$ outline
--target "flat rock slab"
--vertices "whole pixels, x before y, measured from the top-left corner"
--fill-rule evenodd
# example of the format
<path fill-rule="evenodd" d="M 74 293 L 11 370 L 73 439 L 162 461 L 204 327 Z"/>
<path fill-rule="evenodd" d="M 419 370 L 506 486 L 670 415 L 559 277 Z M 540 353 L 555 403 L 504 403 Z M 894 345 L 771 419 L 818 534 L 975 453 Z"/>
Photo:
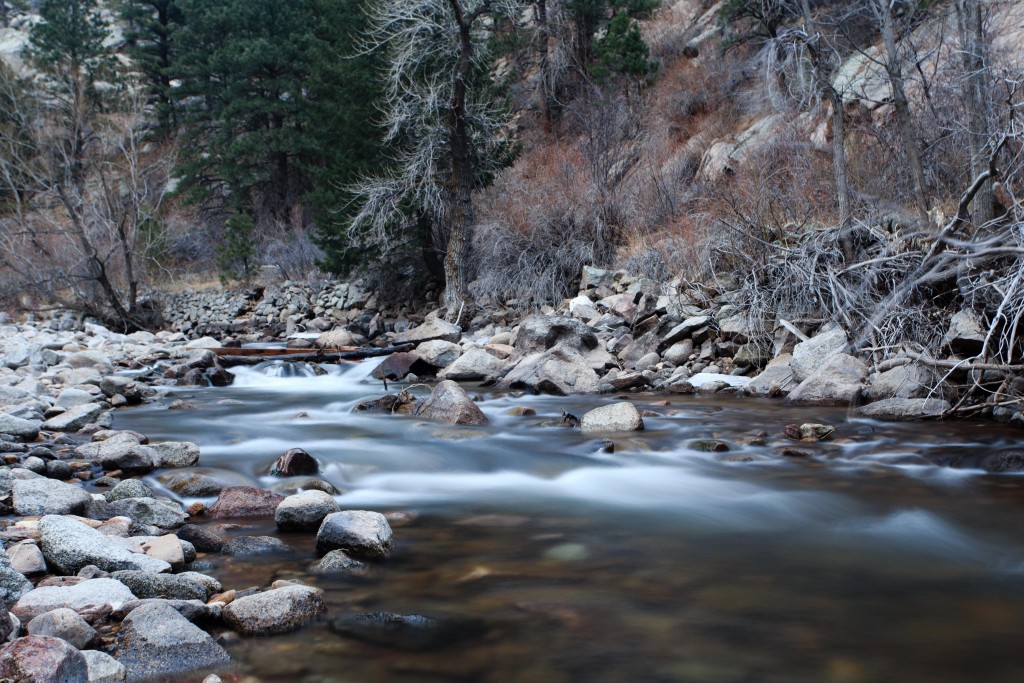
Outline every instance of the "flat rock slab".
<path fill-rule="evenodd" d="M 13 681 L 31 683 L 89 683 L 88 668 L 85 658 L 75 647 L 61 639 L 45 636 L 27 636 L 16 640 L 0 648 L 0 678 Z"/>
<path fill-rule="evenodd" d="M 293 585 L 280 588 L 236 599 L 223 608 L 223 620 L 236 631 L 244 635 L 270 635 L 290 632 L 316 620 L 327 611 L 327 607 L 319 590 L 313 587 Z"/>
<path fill-rule="evenodd" d="M 180 575 L 166 574 L 154 574 L 138 571 L 120 571 L 111 573 L 111 578 L 115 579 L 126 585 L 137 598 L 160 598 L 186 600 L 206 600 L 208 592 L 206 588 L 198 582 Z"/>
<path fill-rule="evenodd" d="M 87 565 L 95 565 L 104 571 L 137 570 L 159 573 L 169 571 L 171 567 L 167 562 L 130 551 L 112 538 L 74 519 L 49 514 L 40 521 L 39 526 L 41 550 L 51 568 L 65 574 L 74 574 Z"/>
<path fill-rule="evenodd" d="M 127 669 L 127 681 L 139 681 L 163 677 L 181 676 L 187 673 L 224 667 L 230 663 L 229 655 L 210 635 L 190 622 L 172 607 L 161 602 L 151 602 L 138 607 L 125 617 L 118 635 L 115 658 Z"/>
<path fill-rule="evenodd" d="M 48 420 L 42 424 L 42 429 L 49 431 L 77 431 L 88 424 L 95 421 L 105 409 L 102 405 L 94 403 L 89 403 L 71 407 L 63 413 Z"/>
<path fill-rule="evenodd" d="M 434 340 L 441 340 L 451 342 L 458 342 L 462 334 L 461 327 L 437 318 L 433 318 L 416 327 L 398 334 L 393 338 L 392 343 L 396 345 L 408 343 L 418 343 Z"/>
<path fill-rule="evenodd" d="M 393 546 L 393 536 L 392 531 L 385 517 L 378 512 L 355 510 L 349 510 L 330 514 L 324 519 L 317 534 L 317 547 L 321 552 L 340 549 L 353 558 L 377 560 L 388 558 Z"/>
<path fill-rule="evenodd" d="M 947 401 L 942 399 L 926 398 L 888 398 L 859 407 L 856 411 L 857 416 L 885 420 L 898 421 L 907 420 L 932 419 L 939 418 L 953 406 Z"/>
<path fill-rule="evenodd" d="M 119 581 L 108 578 L 98 578 L 88 580 L 69 586 L 48 586 L 34 589 L 22 596 L 11 610 L 18 618 L 27 621 L 47 612 L 62 608 L 68 608 L 84 616 L 88 616 L 116 610 L 136 597 L 128 587 Z"/>
<path fill-rule="evenodd" d="M 13 506 L 16 514 L 20 515 L 81 514 L 92 500 L 92 496 L 79 486 L 52 479 L 40 478 L 38 479 L 14 480 L 12 487 Z"/>
<path fill-rule="evenodd" d="M 285 497 L 268 490 L 249 486 L 234 486 L 223 489 L 214 503 L 209 510 L 209 516 L 216 518 L 228 518 L 265 516 L 272 517 L 279 505 Z"/>

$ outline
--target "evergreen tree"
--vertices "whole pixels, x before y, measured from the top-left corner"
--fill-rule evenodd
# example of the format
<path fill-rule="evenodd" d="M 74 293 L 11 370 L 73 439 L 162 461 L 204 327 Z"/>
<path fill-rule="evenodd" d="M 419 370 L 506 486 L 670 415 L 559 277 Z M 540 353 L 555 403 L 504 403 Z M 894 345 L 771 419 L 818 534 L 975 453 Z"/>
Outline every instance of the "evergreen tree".
<path fill-rule="evenodd" d="M 125 36 L 129 44 L 129 53 L 136 67 L 143 75 L 151 95 L 151 103 L 155 105 L 161 130 L 167 131 L 174 125 L 175 115 L 172 98 L 172 68 L 177 58 L 175 40 L 175 33 L 183 24 L 184 16 L 176 0 L 125 0 L 120 13 L 126 25 Z"/>
<path fill-rule="evenodd" d="M 31 42 L 31 54 L 38 68 L 53 78 L 92 79 L 101 65 L 105 51 L 103 43 L 109 34 L 108 26 L 101 16 L 97 0 L 42 0 L 38 12 L 41 20 L 32 27 L 30 36 Z"/>
<path fill-rule="evenodd" d="M 649 77 L 657 68 L 657 62 L 649 60 L 649 49 L 640 33 L 638 23 L 631 19 L 626 11 L 622 10 L 610 21 L 605 35 L 597 45 L 597 64 L 594 69 L 594 77 L 598 80 L 606 80 L 613 75 L 621 76 L 633 82 L 639 82 Z"/>

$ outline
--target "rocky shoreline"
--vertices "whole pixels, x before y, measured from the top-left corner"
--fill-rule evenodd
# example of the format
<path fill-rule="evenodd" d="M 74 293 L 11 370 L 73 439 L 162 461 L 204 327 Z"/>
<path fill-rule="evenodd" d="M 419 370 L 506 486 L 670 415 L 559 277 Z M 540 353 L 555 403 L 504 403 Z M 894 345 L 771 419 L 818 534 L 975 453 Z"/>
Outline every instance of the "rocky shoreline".
<path fill-rule="evenodd" d="M 273 331 L 238 322 L 231 339 L 193 338 L 215 323 L 178 323 L 178 330 L 121 335 L 89 322 L 79 330 L 68 315 L 42 324 L 3 325 L 0 383 L 0 510 L 8 517 L 0 523 L 0 642 L 0 677 L 40 681 L 132 681 L 229 667 L 224 634 L 266 636 L 289 632 L 330 617 L 319 588 L 283 579 L 266 588 L 227 588 L 207 573 L 211 554 L 247 558 L 288 548 L 270 535 L 222 537 L 215 530 L 234 519 L 272 519 L 281 531 L 315 534 L 318 557 L 309 572 L 360 575 L 367 563 L 387 560 L 394 541 L 389 519 L 377 512 L 340 508 L 333 485 L 317 477 L 318 461 L 297 448 L 282 455 L 270 473 L 284 478 L 280 491 L 245 486 L 211 487 L 201 474 L 174 472 L 200 463 L 200 447 L 190 442 L 152 442 L 142 433 L 111 430 L 113 409 L 158 400 L 185 407 L 165 396 L 169 386 L 229 385 L 233 378 L 211 348 L 239 342 L 278 339 L 302 330 L 288 345 L 326 349 L 356 346 L 409 348 L 386 357 L 373 374 L 384 383 L 437 381 L 428 397 L 402 389 L 362 402 L 355 410 L 417 416 L 445 424 L 484 425 L 488 419 L 458 382 L 477 382 L 507 390 L 559 394 L 650 392 L 779 396 L 793 405 L 857 406 L 858 415 L 892 420 L 947 415 L 956 396 L 950 373 L 940 382 L 933 369 L 907 358 L 889 359 L 870 372 L 864 360 L 849 354 L 849 336 L 836 324 L 782 325 L 769 347 L 724 295 L 688 290 L 679 283 L 659 285 L 620 273 L 586 269 L 580 294 L 557 311 L 531 315 L 512 326 L 510 310 L 473 319 L 463 328 L 432 315 L 395 318 L 359 293 L 350 320 L 369 324 L 338 325 L 313 309 L 277 316 Z M 430 629 L 445 627 L 419 615 L 371 614 L 336 619 L 331 628 L 343 636 L 369 639 L 436 637 Z M 643 416 L 625 395 L 578 418 L 567 414 L 567 424 L 593 436 L 643 429 Z M 945 342 L 951 353 L 970 353 L 980 332 L 966 312 L 953 317 Z M 158 495 L 137 477 L 159 470 L 159 482 L 182 497 L 218 497 L 209 509 Z M 992 415 L 1016 423 L 1022 419 L 1014 407 Z M 264 319 L 265 301 L 251 300 L 252 312 Z M 1016 380 L 1003 376 L 996 379 L 1017 390 Z"/>

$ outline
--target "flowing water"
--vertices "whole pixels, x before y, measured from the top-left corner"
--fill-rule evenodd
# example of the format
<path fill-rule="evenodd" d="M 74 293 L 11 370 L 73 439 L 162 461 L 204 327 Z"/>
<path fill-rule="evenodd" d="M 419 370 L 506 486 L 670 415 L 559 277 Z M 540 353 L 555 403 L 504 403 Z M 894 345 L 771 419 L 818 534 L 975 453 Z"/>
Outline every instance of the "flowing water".
<path fill-rule="evenodd" d="M 356 402 L 384 392 L 378 382 L 367 380 L 374 360 L 310 377 L 301 365 L 238 370 L 234 387 L 173 392 L 163 404 L 117 411 L 115 427 L 139 430 L 153 439 L 195 440 L 202 448 L 201 470 L 233 483 L 274 484 L 265 473 L 278 454 L 301 446 L 321 460 L 324 478 L 342 490 L 341 507 L 406 513 L 395 521 L 396 552 L 359 581 L 306 574 L 316 557 L 313 534 L 278 534 L 295 549 L 291 554 L 245 560 L 207 555 L 226 587 L 265 586 L 277 578 L 301 578 L 324 589 L 332 617 L 374 611 L 473 618 L 481 624 L 469 638 L 426 653 L 369 644 L 333 634 L 323 625 L 268 639 L 235 639 L 228 646 L 244 674 L 261 681 L 344 682 L 691 682 L 1024 681 L 1024 530 L 1024 478 L 971 468 L 993 454 L 1015 446 L 1021 432 L 985 423 L 890 424 L 854 419 L 838 409 L 786 409 L 777 402 L 724 398 L 629 396 L 646 415 L 644 432 L 614 436 L 615 453 L 600 452 L 594 439 L 559 425 L 563 410 L 579 415 L 613 397 L 547 397 L 482 391 L 480 406 L 491 421 L 487 427 L 447 427 L 410 417 L 352 414 Z M 827 442 L 793 444 L 780 434 L 786 423 L 825 422 L 839 427 Z M 276 534 L 272 522 L 256 522 L 221 534 Z M 718 439 L 730 445 L 725 452 L 698 451 L 697 439 Z M 172 398 L 187 400 L 193 410 L 167 410 Z M 809 457 L 784 457 L 783 449 L 795 446 L 809 452 Z M 511 415 L 515 407 L 533 408 L 535 416 Z"/>

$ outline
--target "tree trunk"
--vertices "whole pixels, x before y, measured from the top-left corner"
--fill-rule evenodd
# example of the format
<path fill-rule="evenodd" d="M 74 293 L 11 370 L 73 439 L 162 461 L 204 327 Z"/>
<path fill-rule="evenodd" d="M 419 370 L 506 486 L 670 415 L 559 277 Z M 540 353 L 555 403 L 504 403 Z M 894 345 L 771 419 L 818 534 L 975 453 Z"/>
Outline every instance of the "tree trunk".
<path fill-rule="evenodd" d="M 553 74 L 551 73 L 550 54 L 552 32 L 549 24 L 546 0 L 537 0 L 536 3 L 540 42 L 540 62 L 539 66 L 542 119 L 545 133 L 551 134 L 553 127 L 553 111 L 555 107 Z"/>
<path fill-rule="evenodd" d="M 989 139 L 988 114 L 989 109 L 988 102 L 989 89 L 985 50 L 984 24 L 979 0 L 957 0 L 956 6 L 964 72 L 963 82 L 964 98 L 968 111 L 968 141 L 970 156 L 971 178 L 977 178 L 989 168 L 987 146 Z M 981 227 L 993 219 L 993 195 L 992 180 L 988 178 L 975 196 L 972 205 L 972 217 L 975 227 Z"/>
<path fill-rule="evenodd" d="M 468 255 L 473 224 L 472 187 L 472 162 L 466 112 L 467 82 L 470 75 L 473 45 L 470 28 L 477 15 L 464 19 L 458 0 L 450 0 L 459 23 L 461 50 L 449 116 L 449 126 L 451 157 L 450 198 L 450 231 L 444 264 L 446 285 L 444 301 L 449 321 L 457 319 L 468 302 L 467 281 Z"/>
<path fill-rule="evenodd" d="M 914 186 L 914 201 L 919 214 L 924 221 L 928 221 L 929 204 L 923 167 L 914 133 L 912 118 L 905 90 L 896 41 L 893 19 L 888 0 L 876 0 L 873 6 L 886 49 L 886 60 L 885 67 L 892 90 L 895 113 L 902 143 Z"/>
<path fill-rule="evenodd" d="M 845 142 L 845 113 L 842 95 L 832 85 L 828 64 L 823 55 L 816 26 L 813 19 L 808 0 L 801 0 L 801 8 L 808 37 L 814 75 L 819 92 L 823 93 L 832 106 L 832 138 L 833 168 L 839 216 L 840 242 L 844 257 L 848 262 L 853 259 L 853 246 L 849 234 L 851 218 L 851 205 Z"/>

